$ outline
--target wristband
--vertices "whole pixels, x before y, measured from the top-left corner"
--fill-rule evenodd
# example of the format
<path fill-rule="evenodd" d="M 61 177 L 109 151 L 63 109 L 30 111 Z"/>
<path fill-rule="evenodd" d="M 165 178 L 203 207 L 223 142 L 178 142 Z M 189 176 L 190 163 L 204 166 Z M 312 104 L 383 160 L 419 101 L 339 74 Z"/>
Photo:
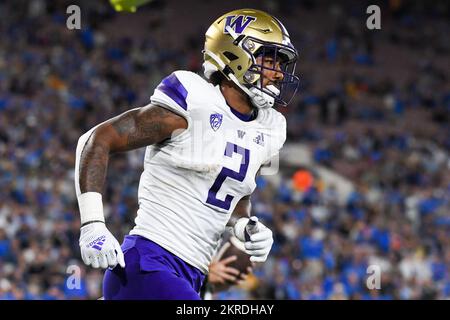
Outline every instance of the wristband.
<path fill-rule="evenodd" d="M 88 192 L 81 194 L 78 198 L 78 202 L 80 211 L 81 225 L 84 225 L 89 222 L 94 221 L 105 222 L 103 211 L 102 195 L 97 192 Z"/>
<path fill-rule="evenodd" d="M 83 227 L 93 223 L 101 223 L 105 224 L 105 222 L 103 221 L 98 220 L 95 220 L 91 221 L 81 224 L 80 228 L 84 228 Z"/>

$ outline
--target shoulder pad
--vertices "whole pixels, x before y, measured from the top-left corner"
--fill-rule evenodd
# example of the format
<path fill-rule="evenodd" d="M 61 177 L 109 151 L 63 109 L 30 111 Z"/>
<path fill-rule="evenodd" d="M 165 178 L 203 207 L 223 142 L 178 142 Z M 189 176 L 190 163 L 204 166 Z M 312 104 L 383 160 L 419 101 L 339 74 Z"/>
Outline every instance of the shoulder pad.
<path fill-rule="evenodd" d="M 207 83 L 203 78 L 193 72 L 180 70 L 172 73 L 161 81 L 162 82 L 158 85 L 150 99 L 155 103 L 167 107 L 173 111 L 185 116 L 190 112 L 189 107 L 190 107 L 189 100 L 195 92 L 202 92 L 202 91 Z"/>

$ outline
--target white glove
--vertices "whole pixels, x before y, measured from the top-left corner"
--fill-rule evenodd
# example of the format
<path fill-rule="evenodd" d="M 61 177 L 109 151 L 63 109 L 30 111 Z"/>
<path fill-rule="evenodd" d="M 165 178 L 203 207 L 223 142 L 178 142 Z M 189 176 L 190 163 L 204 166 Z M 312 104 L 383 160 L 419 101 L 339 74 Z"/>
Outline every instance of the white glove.
<path fill-rule="evenodd" d="M 245 236 L 246 231 L 245 228 L 249 220 L 248 218 L 240 218 L 236 223 L 234 227 L 234 232 L 236 237 L 243 242 L 245 242 L 245 248 L 246 253 L 250 255 L 250 261 L 255 262 L 265 262 L 270 252 L 273 242 L 273 236 L 272 231 L 260 222 L 258 221 L 253 230 L 255 231 L 249 234 L 250 241 L 246 241 Z"/>
<path fill-rule="evenodd" d="M 93 222 L 82 227 L 79 242 L 81 250 L 81 254 L 83 261 L 86 265 L 92 265 L 93 268 L 113 268 L 118 264 L 124 268 L 125 264 L 124 255 L 119 243 L 107 228 L 103 222 Z"/>

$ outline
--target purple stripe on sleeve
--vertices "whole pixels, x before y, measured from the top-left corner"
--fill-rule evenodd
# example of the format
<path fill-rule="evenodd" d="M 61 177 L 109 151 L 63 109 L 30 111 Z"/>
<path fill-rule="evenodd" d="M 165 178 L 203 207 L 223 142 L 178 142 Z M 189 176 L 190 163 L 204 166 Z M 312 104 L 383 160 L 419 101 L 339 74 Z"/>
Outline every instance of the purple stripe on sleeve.
<path fill-rule="evenodd" d="M 163 82 L 156 88 L 168 96 L 174 101 L 181 107 L 185 110 L 187 110 L 187 105 L 186 98 L 188 93 L 186 89 L 178 79 L 174 73 L 173 73 L 161 81 Z"/>

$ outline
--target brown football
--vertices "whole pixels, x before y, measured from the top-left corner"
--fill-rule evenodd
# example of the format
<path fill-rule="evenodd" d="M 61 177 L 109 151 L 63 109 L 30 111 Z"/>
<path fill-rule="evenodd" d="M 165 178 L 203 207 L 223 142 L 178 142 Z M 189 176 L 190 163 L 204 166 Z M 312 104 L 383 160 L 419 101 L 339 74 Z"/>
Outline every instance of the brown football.
<path fill-rule="evenodd" d="M 240 273 L 248 273 L 246 268 L 252 266 L 249 255 L 245 253 L 244 244 L 238 239 L 236 237 L 232 236 L 221 248 L 218 253 L 217 257 L 220 261 L 228 257 L 235 255 L 237 256 L 237 259 L 228 264 L 229 267 L 232 267 L 240 271 Z"/>

